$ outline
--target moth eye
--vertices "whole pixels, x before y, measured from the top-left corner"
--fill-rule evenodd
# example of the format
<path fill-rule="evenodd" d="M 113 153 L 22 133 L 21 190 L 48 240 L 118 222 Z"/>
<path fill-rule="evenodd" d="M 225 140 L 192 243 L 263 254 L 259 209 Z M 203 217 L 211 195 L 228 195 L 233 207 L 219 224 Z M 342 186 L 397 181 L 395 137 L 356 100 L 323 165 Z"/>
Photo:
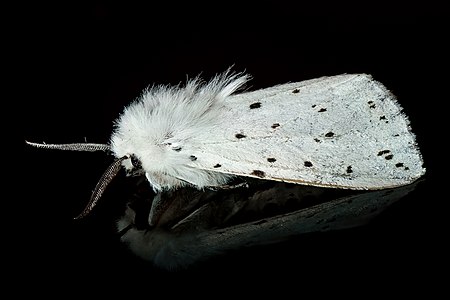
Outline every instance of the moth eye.
<path fill-rule="evenodd" d="M 131 162 L 134 168 L 141 168 L 142 164 L 141 166 L 141 161 L 138 159 L 136 155 L 132 154 L 130 158 L 131 160 Z"/>

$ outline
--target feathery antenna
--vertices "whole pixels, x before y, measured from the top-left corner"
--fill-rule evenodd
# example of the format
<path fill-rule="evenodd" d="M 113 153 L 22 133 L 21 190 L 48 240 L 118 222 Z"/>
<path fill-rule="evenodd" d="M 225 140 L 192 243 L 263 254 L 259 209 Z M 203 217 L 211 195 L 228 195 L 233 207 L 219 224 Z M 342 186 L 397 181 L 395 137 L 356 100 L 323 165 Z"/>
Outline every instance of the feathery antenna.
<path fill-rule="evenodd" d="M 110 146 L 106 144 L 86 143 L 81 143 L 59 144 L 53 144 L 37 143 L 26 141 L 25 141 L 27 144 L 38 148 L 49 149 L 61 150 L 78 151 L 86 151 L 90 152 L 99 151 L 108 151 L 110 150 Z"/>
<path fill-rule="evenodd" d="M 122 161 L 130 157 L 128 156 L 123 156 L 123 157 L 116 159 L 107 169 L 103 174 L 96 186 L 92 194 L 89 202 L 83 211 L 76 217 L 73 219 L 80 219 L 84 217 L 90 213 L 95 206 L 105 190 L 109 183 L 110 183 L 120 170 Z"/>

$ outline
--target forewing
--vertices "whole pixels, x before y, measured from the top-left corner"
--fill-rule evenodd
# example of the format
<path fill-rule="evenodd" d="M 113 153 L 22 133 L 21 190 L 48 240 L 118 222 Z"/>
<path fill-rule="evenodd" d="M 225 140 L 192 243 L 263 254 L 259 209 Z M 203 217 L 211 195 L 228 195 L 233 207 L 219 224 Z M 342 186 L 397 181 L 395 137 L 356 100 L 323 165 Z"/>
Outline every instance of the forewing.
<path fill-rule="evenodd" d="M 365 74 L 352 74 L 327 77 L 295 83 L 286 84 L 233 96 L 229 98 L 217 126 L 210 131 L 199 137 L 202 141 L 201 146 L 193 154 L 198 158 L 191 163 L 192 167 L 239 175 L 318 186 L 328 186 L 355 189 L 378 189 L 404 185 L 412 182 L 424 174 L 423 162 L 408 120 L 395 98 L 383 85 Z"/>

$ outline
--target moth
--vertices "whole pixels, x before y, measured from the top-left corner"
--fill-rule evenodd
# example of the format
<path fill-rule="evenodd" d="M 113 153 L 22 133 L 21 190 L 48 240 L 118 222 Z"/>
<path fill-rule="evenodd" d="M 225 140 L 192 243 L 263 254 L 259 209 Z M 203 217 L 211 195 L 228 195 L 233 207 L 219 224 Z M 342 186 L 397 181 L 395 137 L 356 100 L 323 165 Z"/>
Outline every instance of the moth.
<path fill-rule="evenodd" d="M 241 91 L 251 77 L 243 73 L 233 73 L 229 69 L 206 82 L 198 77 L 188 80 L 186 84 L 177 86 L 159 85 L 145 89 L 140 96 L 127 106 L 114 123 L 113 131 L 108 144 L 77 143 L 63 144 L 27 143 L 38 148 L 83 151 L 104 151 L 112 153 L 115 159 L 102 176 L 94 190 L 87 206 L 78 218 L 86 216 L 93 208 L 112 179 L 124 167 L 129 174 L 143 174 L 155 192 L 166 191 L 188 186 L 203 190 L 209 188 L 219 189 L 230 187 L 230 182 L 235 178 L 253 178 L 321 187 L 358 190 L 376 190 L 397 187 L 412 183 L 425 173 L 422 157 L 407 117 L 393 94 L 382 84 L 367 74 L 343 74 L 278 85 L 253 91 Z"/>

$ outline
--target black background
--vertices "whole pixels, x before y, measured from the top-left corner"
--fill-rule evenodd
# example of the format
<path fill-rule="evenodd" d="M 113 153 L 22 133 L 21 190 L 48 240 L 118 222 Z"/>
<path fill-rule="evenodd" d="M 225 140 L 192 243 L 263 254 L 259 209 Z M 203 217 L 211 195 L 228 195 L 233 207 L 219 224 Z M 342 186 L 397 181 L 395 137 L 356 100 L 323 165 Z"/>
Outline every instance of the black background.
<path fill-rule="evenodd" d="M 354 286 L 365 282 L 366 294 L 387 286 L 399 286 L 402 279 L 406 279 L 405 289 L 417 289 L 428 283 L 438 287 L 439 279 L 433 275 L 438 270 L 445 270 L 443 219 L 445 195 L 441 194 L 436 180 L 438 169 L 445 159 L 436 152 L 439 137 L 448 133 L 441 115 L 447 97 L 443 92 L 448 83 L 440 71 L 445 69 L 445 41 L 448 37 L 447 24 L 442 8 L 409 4 L 401 7 L 374 3 L 366 7 L 319 4 L 315 5 L 295 4 L 273 1 L 245 7 L 244 3 L 220 2 L 201 5 L 172 3 L 158 4 L 143 4 L 27 5 L 18 9 L 23 29 L 11 33 L 14 42 L 13 77 L 18 83 L 14 97 L 24 123 L 23 139 L 48 143 L 91 142 L 108 143 L 114 120 L 126 105 L 150 84 L 177 84 L 201 73 L 205 80 L 233 65 L 235 71 L 245 71 L 252 75 L 251 88 L 258 89 L 286 82 L 344 73 L 368 73 L 383 83 L 396 95 L 409 118 L 427 168 L 426 180 L 411 194 L 392 206 L 367 226 L 339 232 L 308 235 L 280 245 L 243 250 L 186 271 L 168 273 L 158 270 L 136 258 L 121 246 L 114 234 L 113 216 L 120 215 L 128 183 L 122 173 L 111 185 L 93 214 L 83 221 L 72 221 L 86 203 L 95 184 L 112 159 L 101 153 L 64 152 L 33 149 L 23 146 L 24 157 L 20 181 L 18 207 L 12 214 L 19 241 L 7 244 L 17 256 L 18 280 L 43 280 L 38 289 L 51 293 L 58 284 L 70 291 L 83 291 L 85 286 L 103 286 L 99 278 L 107 279 L 106 291 L 125 291 L 131 287 L 155 292 L 165 282 L 170 292 L 183 280 L 196 279 L 194 290 L 203 290 L 206 278 L 215 282 L 220 290 L 228 291 L 252 278 L 258 280 L 250 289 L 281 288 L 276 281 L 295 280 L 289 286 L 300 290 L 315 283 L 325 288 L 336 282 L 349 294 Z"/>

